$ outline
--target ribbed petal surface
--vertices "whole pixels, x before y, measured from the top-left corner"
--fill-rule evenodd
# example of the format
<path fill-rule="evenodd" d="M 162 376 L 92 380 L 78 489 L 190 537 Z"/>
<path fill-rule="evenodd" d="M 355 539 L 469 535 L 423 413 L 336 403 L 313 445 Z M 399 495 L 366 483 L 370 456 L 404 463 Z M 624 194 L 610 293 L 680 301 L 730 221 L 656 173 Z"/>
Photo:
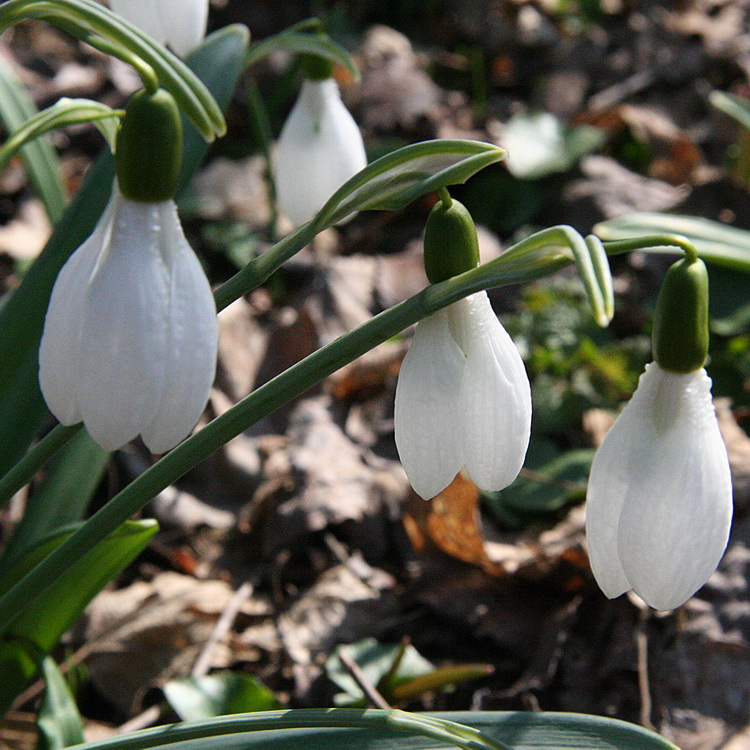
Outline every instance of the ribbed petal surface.
<path fill-rule="evenodd" d="M 501 490 L 514 481 L 523 465 L 530 437 L 531 413 L 531 397 L 529 381 L 520 355 L 515 345 L 495 315 L 485 292 L 480 292 L 451 306 L 449 313 L 454 330 L 466 356 L 459 398 L 459 415 L 463 445 L 465 466 L 470 477 L 483 490 Z"/>
<path fill-rule="evenodd" d="M 732 485 L 727 454 L 717 423 L 710 393 L 711 382 L 703 369 L 686 375 L 668 373 L 653 362 L 642 376 L 635 394 L 608 434 L 592 466 L 587 511 L 587 529 L 592 568 L 606 595 L 615 596 L 632 587 L 654 609 L 671 609 L 683 603 L 704 584 L 719 563 L 727 543 L 732 513 Z M 608 558 L 617 555 L 620 563 L 617 581 L 612 574 L 617 569 Z"/>
<path fill-rule="evenodd" d="M 167 341 L 160 355 L 166 374 L 158 406 L 148 427 L 142 430 L 142 438 L 152 452 L 161 453 L 171 448 L 184 438 L 197 422 L 205 406 L 215 373 L 218 331 L 215 304 L 210 287 L 199 262 L 184 236 L 174 203 L 170 201 L 158 204 L 159 220 L 162 230 L 159 241 L 162 258 L 169 264 L 169 286 L 167 300 Z"/>
<path fill-rule="evenodd" d="M 300 95 L 283 127 L 278 143 L 276 163 L 276 179 L 280 208 L 297 226 L 311 220 L 336 190 L 351 177 L 366 166 L 366 156 L 359 128 L 341 100 L 336 82 L 332 78 L 320 81 L 304 80 Z"/>
<path fill-rule="evenodd" d="M 184 57 L 200 43 L 205 33 L 208 13 L 208 0 L 110 0 L 110 6 L 113 11 L 122 16 L 160 43 L 168 45 L 178 55 Z"/>
<path fill-rule="evenodd" d="M 40 384 L 51 411 L 66 425 L 81 420 L 94 439 L 106 449 L 116 449 L 141 434 L 153 452 L 167 451 L 188 434 L 204 408 L 215 371 L 217 340 L 216 312 L 209 285 L 182 232 L 173 201 L 153 204 L 128 201 L 115 189 L 109 205 L 94 233 L 73 255 L 62 270 L 53 291 L 40 350 Z"/>
<path fill-rule="evenodd" d="M 92 234 L 70 257 L 61 270 L 53 288 L 46 315 L 39 353 L 39 380 L 43 396 L 52 413 L 65 425 L 77 424 L 82 418 L 78 397 L 81 325 L 86 297 L 86 290 L 103 249 L 108 243 L 111 232 L 113 215 L 113 201 L 109 202 Z"/>
<path fill-rule="evenodd" d="M 415 491 L 425 500 L 434 497 L 450 483 L 463 466 L 463 456 L 457 408 L 462 373 L 465 357 L 451 335 L 446 311 L 440 311 L 418 323 L 414 338 L 400 370 L 395 398 L 394 426 L 396 443 L 401 461 Z"/>

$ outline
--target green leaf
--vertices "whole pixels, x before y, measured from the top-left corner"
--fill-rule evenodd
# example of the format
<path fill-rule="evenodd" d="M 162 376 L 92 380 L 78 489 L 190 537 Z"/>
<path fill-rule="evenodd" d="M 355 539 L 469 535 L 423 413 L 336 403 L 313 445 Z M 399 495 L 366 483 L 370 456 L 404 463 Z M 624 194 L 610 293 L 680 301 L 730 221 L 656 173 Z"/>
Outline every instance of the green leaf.
<path fill-rule="evenodd" d="M 37 141 L 24 147 L 21 152 L 34 191 L 43 202 L 50 220 L 54 225 L 61 218 L 68 200 L 61 173 L 57 154 L 48 138 L 42 138 Z M 13 71 L 9 64 L 0 57 L 0 118 L 7 132 L 12 133 L 37 114 L 37 109 L 26 90 Z M 0 162 L 0 170 L 4 166 Z"/>
<path fill-rule="evenodd" d="M 170 681 L 162 688 L 171 707 L 183 721 L 193 721 L 206 719 L 222 715 L 273 710 L 282 707 L 275 694 L 253 676 L 232 672 L 223 672 L 204 676 Z"/>
<path fill-rule="evenodd" d="M 53 659 L 48 656 L 41 660 L 40 671 L 46 685 L 46 692 L 37 719 L 39 734 L 39 750 L 59 750 L 85 741 L 81 718 L 74 699 L 65 679 Z"/>
<path fill-rule="evenodd" d="M 680 215 L 643 212 L 629 214 L 602 222 L 595 226 L 594 233 L 604 241 L 624 240 L 645 235 L 669 233 L 683 236 L 694 244 L 699 256 L 705 261 L 750 274 L 750 232 L 707 219 Z M 681 254 L 681 249 L 671 246 L 654 246 L 643 251 L 650 252 Z"/>
<path fill-rule="evenodd" d="M 144 549 L 159 528 L 155 521 L 128 521 L 81 558 L 41 595 L 35 599 L 33 605 L 6 630 L 4 637 L 12 643 L 29 643 L 33 653 L 48 654 L 57 643 L 62 635 L 79 616 L 89 601 Z M 11 650 L 5 654 L 15 667 L 3 669 L 3 678 L 0 682 L 0 716 L 35 672 L 34 662 Z M 73 533 L 69 530 L 57 533 L 28 551 L 25 555 L 11 563 L 3 572 L 1 583 L 4 591 L 67 539 Z"/>
<path fill-rule="evenodd" d="M 37 384 L 38 361 L 37 353 L 49 297 L 58 273 L 68 258 L 91 233 L 109 198 L 114 172 L 111 154 L 105 153 L 97 160 L 42 253 L 27 273 L 21 285 L 0 309 L 0 446 L 0 475 L 4 474 L 20 459 L 39 430 L 42 421 L 48 413 Z M 228 104 L 242 68 L 248 37 L 247 30 L 241 26 L 233 25 L 213 34 L 186 61 L 206 83 L 223 107 Z M 202 161 L 209 148 L 196 128 L 191 125 L 185 130 L 181 184 L 183 188 Z"/>
<path fill-rule="evenodd" d="M 441 139 L 422 142 L 404 147 L 373 162 L 344 184 L 330 199 L 312 222 L 317 231 L 337 223 L 356 211 L 371 210 L 399 210 L 427 192 L 451 185 L 463 183 L 478 171 L 505 158 L 507 152 L 496 146 L 478 141 Z"/>
<path fill-rule="evenodd" d="M 503 128 L 502 142 L 508 153 L 507 168 L 515 177 L 523 179 L 538 179 L 554 173 L 567 171 L 584 155 L 594 151 L 602 145 L 606 138 L 604 131 L 590 126 L 567 127 L 555 115 L 545 112 L 512 116 Z"/>
<path fill-rule="evenodd" d="M 360 77 L 359 69 L 350 54 L 343 48 L 331 40 L 328 36 L 311 33 L 306 33 L 291 29 L 288 29 L 280 33 L 267 38 L 252 47 L 246 58 L 246 65 L 251 66 L 264 57 L 276 51 L 282 50 L 298 54 L 312 54 L 326 59 L 347 69 L 352 75 L 355 81 Z"/>
<path fill-rule="evenodd" d="M 174 96 L 180 107 L 208 141 L 225 133 L 226 127 L 221 109 L 204 85 L 182 61 L 142 31 L 93 0 L 7 0 L 0 7 L 0 32 L 21 20 L 29 18 L 43 19 L 84 41 L 110 54 L 114 54 L 137 68 L 142 75 L 144 70 L 156 75 L 160 84 Z"/>
<path fill-rule="evenodd" d="M 4 169 L 7 163 L 18 150 L 29 142 L 55 129 L 83 122 L 98 121 L 110 119 L 114 120 L 124 114 L 124 110 L 114 110 L 108 106 L 88 99 L 71 99 L 64 96 L 53 105 L 29 118 L 19 127 L 12 134 L 0 148 L 0 170 Z M 105 135 L 116 133 L 117 124 L 114 124 L 114 130 L 108 128 Z M 110 145 L 114 142 L 112 138 L 108 138 Z"/>
<path fill-rule="evenodd" d="M 443 750 L 445 740 L 417 734 L 422 722 L 436 719 L 446 720 L 477 729 L 489 738 L 519 750 L 678 750 L 675 745 L 651 731 L 619 720 L 570 713 L 520 712 L 451 712 L 431 715 L 356 709 L 332 709 L 321 711 L 300 710 L 217 719 L 190 725 L 175 725 L 137 732 L 79 746 L 78 750 L 132 750 L 168 746 L 176 749 L 189 739 L 191 750 L 282 750 L 301 748 L 311 750 Z M 386 717 L 395 713 L 412 720 L 414 729 L 410 732 L 405 726 L 389 726 Z M 341 726 L 358 726 L 363 728 L 336 728 L 336 721 Z M 312 728 L 321 726 L 325 719 L 331 728 Z M 272 731 L 268 725 L 274 722 L 280 727 Z M 370 716 L 372 726 L 365 727 Z M 248 731 L 255 724 L 257 731 Z"/>
<path fill-rule="evenodd" d="M 99 446 L 85 431 L 80 431 L 67 443 L 51 465 L 48 475 L 27 501 L 23 516 L 13 533 L 0 560 L 0 565 L 6 565 L 46 537 L 63 527 L 81 520 L 106 467 L 110 454 Z"/>

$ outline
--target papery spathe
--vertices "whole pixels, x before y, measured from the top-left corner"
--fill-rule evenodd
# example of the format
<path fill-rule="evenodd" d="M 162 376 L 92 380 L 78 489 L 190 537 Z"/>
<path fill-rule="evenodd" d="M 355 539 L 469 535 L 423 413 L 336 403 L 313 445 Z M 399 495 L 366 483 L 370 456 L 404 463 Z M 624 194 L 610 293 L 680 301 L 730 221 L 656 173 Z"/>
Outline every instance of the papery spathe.
<path fill-rule="evenodd" d="M 395 398 L 395 438 L 401 461 L 415 491 L 425 499 L 437 496 L 464 467 L 472 479 L 482 490 L 500 490 L 513 482 L 522 467 L 530 437 L 531 401 L 529 381 L 517 348 L 494 314 L 485 291 L 460 301 L 420 322 L 400 371 Z"/>
<path fill-rule="evenodd" d="M 717 566 L 726 547 L 732 515 L 732 484 L 726 448 L 720 433 L 710 393 L 711 381 L 703 368 L 687 374 L 670 373 L 652 362 L 640 379 L 637 390 L 605 438 L 594 459 L 588 485 L 586 529 L 591 566 L 599 586 L 610 599 L 632 589 L 649 605 L 661 611 L 680 606 L 705 583 Z"/>
<path fill-rule="evenodd" d="M 280 209 L 298 226 L 312 219 L 337 189 L 367 164 L 364 146 L 358 126 L 342 102 L 336 81 L 330 78 L 322 80 L 305 80 L 299 97 L 285 123 L 279 139 L 276 157 L 276 185 Z"/>
<path fill-rule="evenodd" d="M 124 199 L 115 186 L 112 198 L 94 231 L 64 265 L 55 284 L 48 307 L 40 349 L 40 386 L 50 410 L 65 426 L 82 421 L 93 438 L 106 449 L 116 449 L 139 435 L 155 454 L 172 448 L 190 432 L 204 409 L 215 372 L 217 347 L 216 308 L 209 285 L 197 258 L 185 239 L 173 201 L 143 203 Z"/>
<path fill-rule="evenodd" d="M 113 11 L 125 18 L 160 43 L 169 45 L 173 52 L 182 57 L 186 55 L 199 45 L 205 34 L 207 24 L 209 0 L 110 0 L 110 6 Z"/>

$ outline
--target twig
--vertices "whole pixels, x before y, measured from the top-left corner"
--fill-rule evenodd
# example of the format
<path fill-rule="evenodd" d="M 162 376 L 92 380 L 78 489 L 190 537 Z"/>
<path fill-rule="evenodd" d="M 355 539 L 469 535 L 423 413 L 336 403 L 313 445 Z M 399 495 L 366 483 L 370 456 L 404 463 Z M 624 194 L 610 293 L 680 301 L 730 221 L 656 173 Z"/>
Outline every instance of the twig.
<path fill-rule="evenodd" d="M 648 608 L 644 606 L 639 612 L 639 621 L 636 632 L 636 639 L 638 666 L 638 682 L 640 698 L 640 724 L 649 729 L 656 730 L 651 720 L 652 706 L 650 691 L 648 668 L 648 638 L 646 632 L 646 624 L 650 616 Z"/>
<path fill-rule="evenodd" d="M 390 709 L 391 707 L 379 692 L 368 680 L 355 660 L 342 648 L 338 653 L 341 662 L 374 707 L 382 709 Z"/>

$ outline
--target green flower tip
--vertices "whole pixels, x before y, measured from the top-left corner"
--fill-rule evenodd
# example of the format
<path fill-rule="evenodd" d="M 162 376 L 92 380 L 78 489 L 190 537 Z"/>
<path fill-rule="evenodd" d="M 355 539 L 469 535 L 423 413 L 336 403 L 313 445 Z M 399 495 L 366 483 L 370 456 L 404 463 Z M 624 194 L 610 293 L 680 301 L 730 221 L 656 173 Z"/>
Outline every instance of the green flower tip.
<path fill-rule="evenodd" d="M 437 283 L 458 275 L 479 265 L 479 249 L 476 228 L 470 213 L 462 204 L 455 200 L 448 201 L 443 200 L 434 206 L 427 221 L 424 236 L 424 261 L 427 277 L 431 283 Z"/>
<path fill-rule="evenodd" d="M 653 333 L 653 347 L 654 359 L 664 370 L 676 373 L 690 373 L 703 367 L 708 353 L 708 277 L 705 265 L 700 259 L 686 257 L 672 265 L 666 275 L 657 302 Z"/>
<path fill-rule="evenodd" d="M 304 54 L 302 57 L 302 65 L 306 79 L 314 81 L 325 80 L 333 76 L 334 65 L 332 61 L 324 57 L 313 54 Z"/>
<path fill-rule="evenodd" d="M 148 203 L 157 203 L 173 198 L 179 178 L 182 152 L 182 127 L 179 110 L 173 96 L 163 89 L 152 92 L 142 90 L 133 95 L 127 104 L 122 124 L 117 136 L 115 159 L 117 178 L 121 193 L 128 199 Z"/>

